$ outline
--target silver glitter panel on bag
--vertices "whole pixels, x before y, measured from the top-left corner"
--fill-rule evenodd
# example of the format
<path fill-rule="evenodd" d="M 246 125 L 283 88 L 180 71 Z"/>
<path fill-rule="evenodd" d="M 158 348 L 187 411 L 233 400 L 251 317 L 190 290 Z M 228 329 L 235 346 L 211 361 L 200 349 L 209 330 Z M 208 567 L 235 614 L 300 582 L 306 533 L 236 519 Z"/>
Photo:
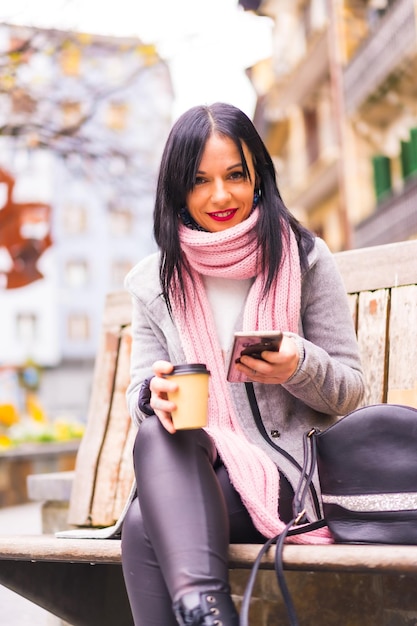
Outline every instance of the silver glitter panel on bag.
<path fill-rule="evenodd" d="M 389 511 L 404 511 L 417 509 L 417 493 L 397 493 L 375 494 L 369 494 L 350 496 L 340 496 L 322 494 L 323 503 L 328 504 L 335 504 L 352 511 L 372 512 Z"/>

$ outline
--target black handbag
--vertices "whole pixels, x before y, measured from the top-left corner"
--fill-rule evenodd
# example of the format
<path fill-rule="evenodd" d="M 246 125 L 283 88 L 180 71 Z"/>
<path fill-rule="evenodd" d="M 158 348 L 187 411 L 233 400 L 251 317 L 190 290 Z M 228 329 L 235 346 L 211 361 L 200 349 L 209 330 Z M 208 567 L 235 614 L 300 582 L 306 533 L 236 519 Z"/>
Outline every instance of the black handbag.
<path fill-rule="evenodd" d="M 377 404 L 359 408 L 344 417 L 322 432 L 315 428 L 304 434 L 304 462 L 293 504 L 294 518 L 280 535 L 269 540 L 262 548 L 253 566 L 244 594 L 240 619 L 240 626 L 248 626 L 249 603 L 257 571 L 263 555 L 272 544 L 276 542 L 275 567 L 278 582 L 287 610 L 291 626 L 299 626 L 294 606 L 285 581 L 282 559 L 283 547 L 287 536 L 312 530 L 321 526 L 327 525 L 335 543 L 346 543 L 417 544 L 417 409 L 398 404 Z M 311 524 L 303 524 L 304 501 L 317 468 L 321 489 L 324 518 Z"/>
<path fill-rule="evenodd" d="M 317 465 L 322 495 L 324 517 L 336 543 L 348 543 L 417 544 L 417 409 L 408 406 L 389 404 L 378 404 L 357 409 L 321 433 L 316 431 L 310 438 L 317 448 Z"/>

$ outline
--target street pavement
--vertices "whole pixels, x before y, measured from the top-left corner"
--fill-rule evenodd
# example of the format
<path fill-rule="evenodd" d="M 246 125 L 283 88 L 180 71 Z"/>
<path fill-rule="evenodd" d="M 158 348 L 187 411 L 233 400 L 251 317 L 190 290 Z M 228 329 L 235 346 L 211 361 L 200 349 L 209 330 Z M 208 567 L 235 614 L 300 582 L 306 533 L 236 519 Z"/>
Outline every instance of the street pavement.
<path fill-rule="evenodd" d="M 0 605 L 1 609 L 0 622 L 1 626 L 52 626 L 52 624 L 57 624 L 57 618 L 46 611 L 3 586 L 0 584 Z M 4 535 L 11 534 L 41 534 L 41 503 L 35 502 L 12 507 L 0 508 L 0 534 Z"/>

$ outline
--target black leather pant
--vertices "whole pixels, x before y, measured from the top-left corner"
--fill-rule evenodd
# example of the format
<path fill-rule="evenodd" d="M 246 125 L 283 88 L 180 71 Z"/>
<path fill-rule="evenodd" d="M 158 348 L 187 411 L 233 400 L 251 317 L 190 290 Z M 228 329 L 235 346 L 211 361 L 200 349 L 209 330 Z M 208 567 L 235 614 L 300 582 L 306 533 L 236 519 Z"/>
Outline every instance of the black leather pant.
<path fill-rule="evenodd" d="M 164 429 L 157 418 L 153 416 L 146 419 L 140 427 L 134 449 L 134 463 L 139 496 L 132 502 L 122 528 L 122 561 L 124 578 L 134 619 L 135 626 L 173 626 L 177 624 L 171 605 L 189 591 L 229 591 L 228 576 L 228 546 L 230 541 L 238 543 L 261 543 L 266 540 L 256 529 L 238 494 L 231 485 L 225 468 L 219 459 L 213 442 L 204 430 L 179 431 L 172 436 Z"/>

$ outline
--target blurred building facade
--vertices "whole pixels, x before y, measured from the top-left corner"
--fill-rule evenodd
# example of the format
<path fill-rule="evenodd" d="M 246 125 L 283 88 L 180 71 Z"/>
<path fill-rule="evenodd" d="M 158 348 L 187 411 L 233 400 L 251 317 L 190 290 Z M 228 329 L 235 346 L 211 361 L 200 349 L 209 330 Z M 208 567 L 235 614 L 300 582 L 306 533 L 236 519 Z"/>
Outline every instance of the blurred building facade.
<path fill-rule="evenodd" d="M 301 220 L 326 240 L 333 251 L 397 241 L 417 237 L 417 18 L 417 0 L 263 0 L 249 3 L 247 7 L 274 20 L 274 50 L 272 59 L 249 69 L 252 81 L 259 96 L 255 120 L 275 161 L 281 191 L 288 206 Z"/>
<path fill-rule="evenodd" d="M 105 293 L 123 287 L 124 276 L 135 263 L 154 249 L 152 230 L 153 195 L 160 157 L 171 124 L 173 93 L 169 70 L 153 46 L 143 45 L 139 40 L 28 28 L 3 24 L 0 29 L 0 168 L 14 179 L 13 206 L 19 207 L 29 201 L 51 206 L 50 236 L 53 244 L 38 259 L 37 268 L 44 278 L 18 288 L 7 288 L 7 278 L 17 261 L 0 245 L 0 366 L 21 366 L 29 359 L 51 370 L 53 382 L 47 393 L 61 397 L 61 405 L 78 404 L 72 389 L 79 389 L 84 398 L 88 395 L 92 364 L 96 352 Z M 8 189 L 0 182 L 0 207 L 5 206 Z M 32 238 L 43 236 L 42 225 L 32 225 Z M 23 267 L 27 259 L 23 254 L 17 260 Z M 57 376 L 57 365 L 64 376 Z"/>

